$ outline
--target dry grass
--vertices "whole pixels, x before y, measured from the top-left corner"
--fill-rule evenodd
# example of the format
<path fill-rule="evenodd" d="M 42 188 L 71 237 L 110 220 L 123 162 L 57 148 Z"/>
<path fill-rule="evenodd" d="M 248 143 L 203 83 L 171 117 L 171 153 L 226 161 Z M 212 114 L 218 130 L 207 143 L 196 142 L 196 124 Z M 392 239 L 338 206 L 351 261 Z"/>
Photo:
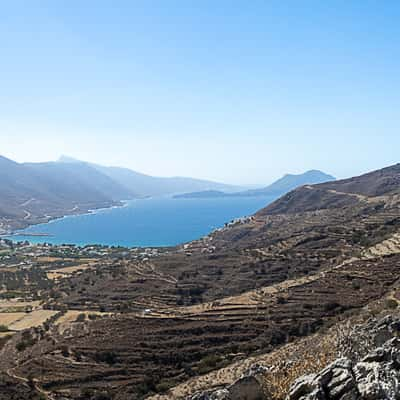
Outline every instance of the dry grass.
<path fill-rule="evenodd" d="M 15 333 L 13 332 L 0 332 L 0 349 L 2 346 L 2 339 L 8 338 L 10 337 Z"/>
<path fill-rule="evenodd" d="M 15 313 L 0 313 L 0 325 L 4 325 L 8 327 L 9 327 L 10 324 L 14 323 L 19 320 L 25 317 L 26 315 L 26 313 L 22 312 L 17 312 Z"/>
<path fill-rule="evenodd" d="M 150 396 L 148 400 L 171 400 L 184 399 L 196 392 L 202 391 L 231 384 L 236 380 L 249 368 L 255 363 L 269 368 L 268 372 L 260 378 L 266 391 L 272 400 L 282 400 L 286 398 L 289 389 L 296 379 L 304 375 L 318 372 L 339 357 L 343 356 L 341 347 L 343 343 L 343 339 L 352 334 L 354 325 L 365 322 L 371 315 L 370 309 L 366 310 L 346 321 L 340 322 L 328 329 L 285 345 L 270 353 L 241 360 L 219 370 L 213 371 L 207 374 L 189 379 L 173 388 L 166 394 Z M 382 312 L 382 305 L 378 302 L 373 304 Z"/>
<path fill-rule="evenodd" d="M 5 301 L 0 301 L 0 313 L 25 311 L 27 309 L 35 309 L 39 307 L 40 303 L 40 301 L 31 301 L 27 302 L 23 301 L 19 301 L 3 300 Z"/>
<path fill-rule="evenodd" d="M 279 354 L 280 360 L 272 368 L 271 372 L 264 377 L 264 385 L 267 389 L 273 399 L 282 400 L 286 398 L 289 389 L 296 379 L 303 375 L 307 374 L 316 373 L 336 359 L 338 352 L 336 338 L 331 336 L 321 337 L 317 337 L 313 338 L 313 344 L 307 340 L 299 345 L 297 349 L 293 353 L 293 346 L 290 346 Z M 309 350 L 312 345 L 312 351 Z"/>
<path fill-rule="evenodd" d="M 87 311 L 77 310 L 69 310 L 63 315 L 59 318 L 57 320 L 55 324 L 59 327 L 59 330 L 62 334 L 67 329 L 68 329 L 70 325 L 76 321 L 79 315 L 83 314 L 85 315 L 85 319 L 88 319 L 89 315 L 95 315 L 100 317 L 103 316 L 107 316 L 111 315 L 110 313 L 106 313 L 97 311 L 85 310 Z"/>
<path fill-rule="evenodd" d="M 79 273 L 91 267 L 93 265 L 89 264 L 81 264 L 81 265 L 66 267 L 53 270 L 47 272 L 47 275 L 48 279 L 54 280 L 70 276 L 75 273 Z"/>
<path fill-rule="evenodd" d="M 92 314 L 93 315 L 103 316 L 104 315 L 110 315 L 110 313 L 106 313 L 102 312 L 87 310 L 84 311 L 80 310 L 69 310 L 57 320 L 56 324 L 59 325 L 65 323 L 75 322 L 77 317 L 81 314 L 85 314 L 87 316 L 86 317 Z"/>
<path fill-rule="evenodd" d="M 72 258 L 66 258 L 54 257 L 44 256 L 42 257 L 37 257 L 37 261 L 39 262 L 48 263 L 62 261 L 74 261 L 74 259 Z"/>
<path fill-rule="evenodd" d="M 167 394 L 150 396 L 148 400 L 171 400 L 184 399 L 188 396 L 196 392 L 216 387 L 228 385 L 240 378 L 241 375 L 254 364 L 258 364 L 268 367 L 272 367 L 270 372 L 263 377 L 263 384 L 272 398 L 278 400 L 285 399 L 288 390 L 294 380 L 306 373 L 316 372 L 327 365 L 336 358 L 337 352 L 336 340 L 329 335 L 315 335 L 301 339 L 293 343 L 284 346 L 271 353 L 252 357 L 234 363 L 219 370 L 213 371 L 205 375 L 192 378 L 185 382 L 171 389 Z"/>
<path fill-rule="evenodd" d="M 24 317 L 16 321 L 8 326 L 10 330 L 18 331 L 30 328 L 39 326 L 46 322 L 49 318 L 58 313 L 57 311 L 49 310 L 36 310 L 32 312 L 24 314 Z"/>

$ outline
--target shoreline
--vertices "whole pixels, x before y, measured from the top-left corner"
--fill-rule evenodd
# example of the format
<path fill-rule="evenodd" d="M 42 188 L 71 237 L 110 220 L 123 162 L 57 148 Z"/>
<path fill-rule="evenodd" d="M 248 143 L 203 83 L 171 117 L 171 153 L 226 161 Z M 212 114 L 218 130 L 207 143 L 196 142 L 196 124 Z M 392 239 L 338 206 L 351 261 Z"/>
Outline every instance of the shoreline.
<path fill-rule="evenodd" d="M 105 234 L 93 237 L 88 239 L 85 233 L 77 233 L 77 237 L 68 235 L 63 239 L 63 230 L 58 225 L 53 228 L 47 225 L 59 219 L 76 217 L 84 215 L 89 215 L 105 213 L 106 217 L 99 217 L 107 219 L 108 211 L 112 213 L 114 209 L 129 207 L 135 208 L 138 200 L 148 200 L 154 197 L 146 197 L 145 199 L 139 198 L 121 201 L 119 204 L 113 204 L 107 207 L 103 207 L 95 209 L 81 210 L 75 210 L 74 212 L 70 209 L 71 214 L 57 217 L 50 220 L 30 225 L 35 227 L 24 231 L 26 228 L 14 231 L 14 232 L 0 235 L 0 239 L 3 238 L 16 242 L 21 241 L 28 241 L 32 244 L 38 243 L 69 244 L 74 244 L 79 246 L 83 246 L 95 244 L 106 246 L 119 246 L 129 248 L 145 248 L 149 247 L 156 248 L 170 248 L 178 247 L 190 242 L 195 241 L 207 236 L 220 229 L 222 229 L 233 220 L 243 218 L 236 215 L 245 216 L 251 215 L 260 208 L 256 202 L 252 201 L 245 205 L 240 214 L 235 215 L 236 203 L 233 203 L 231 216 L 229 211 L 223 221 L 221 217 L 217 218 L 220 213 L 224 214 L 221 208 L 220 202 L 216 202 L 215 206 L 209 206 L 219 212 L 215 216 L 219 222 L 217 222 L 211 216 L 203 222 L 208 225 L 203 229 L 199 229 L 199 233 L 193 236 L 189 233 L 185 234 L 185 228 L 178 230 L 178 234 L 172 239 L 163 235 L 158 238 L 154 238 L 145 232 L 144 237 L 135 236 L 137 232 L 133 232 L 131 240 L 126 235 L 122 236 L 115 233 L 117 240 L 113 237 L 110 238 Z M 75 221 L 69 221 L 67 225 L 75 225 Z M 159 222 L 152 223 L 150 218 L 150 226 L 159 224 Z M 174 200 L 173 196 L 161 196 Z M 82 224 L 89 223 L 84 217 Z M 166 206 L 166 210 L 171 210 L 170 206 Z M 193 207 L 189 206 L 190 214 Z M 158 225 L 153 229 L 160 229 Z M 175 203 L 174 210 L 178 207 Z M 265 206 L 265 202 L 262 202 L 262 206 Z M 167 223 L 171 221 L 167 217 Z M 125 214 L 121 214 L 123 219 Z M 76 224 L 80 225 L 80 220 Z M 197 224 L 200 222 L 195 219 Z"/>
<path fill-rule="evenodd" d="M 23 228 L 0 233 L 0 239 L 14 236 L 29 237 L 54 237 L 54 235 L 43 233 L 37 232 L 28 233 L 30 232 L 22 232 L 31 227 L 43 225 L 52 223 L 62 219 L 95 214 L 114 209 L 119 208 L 123 208 L 127 206 L 132 201 L 137 199 L 130 199 L 128 200 L 120 200 L 121 205 L 111 205 L 107 207 L 103 207 L 79 211 L 79 209 L 76 210 L 72 209 L 70 214 L 66 214 L 59 216 L 45 216 L 50 218 L 46 221 L 35 223 L 27 224 L 27 226 Z"/>

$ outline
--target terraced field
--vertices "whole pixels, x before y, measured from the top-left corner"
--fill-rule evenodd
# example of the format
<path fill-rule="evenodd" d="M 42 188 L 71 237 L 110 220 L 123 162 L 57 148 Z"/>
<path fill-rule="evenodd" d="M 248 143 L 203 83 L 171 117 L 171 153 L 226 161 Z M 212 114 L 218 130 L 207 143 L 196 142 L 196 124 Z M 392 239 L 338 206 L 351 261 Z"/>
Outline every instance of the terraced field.
<path fill-rule="evenodd" d="M 199 240 L 167 251 L 158 257 L 138 259 L 128 252 L 123 256 L 98 260 L 89 268 L 62 278 L 42 293 L 46 299 L 44 307 L 53 312 L 61 310 L 67 313 L 45 333 L 39 330 L 35 331 L 33 344 L 20 352 L 15 351 L 19 333 L 7 342 L 0 355 L 14 354 L 14 357 L 0 357 L 0 369 L 13 371 L 14 377 L 30 377 L 49 398 L 77 399 L 90 391 L 105 394 L 114 400 L 139 399 L 152 395 L 167 396 L 162 398 L 179 398 L 204 384 L 207 374 L 214 370 L 228 371 L 227 380 L 234 376 L 238 363 L 246 365 L 246 358 L 257 359 L 302 339 L 356 313 L 362 308 L 381 299 L 389 299 L 397 305 L 400 267 L 400 165 L 391 168 L 345 181 L 300 188 L 292 192 L 245 221 L 215 232 Z M 96 318 L 88 318 L 89 313 L 98 314 Z M 64 262 L 59 268 L 72 267 Z"/>
<path fill-rule="evenodd" d="M 29 313 L 25 313 L 25 315 L 18 319 L 8 325 L 8 328 L 12 331 L 20 331 L 34 327 L 42 326 L 45 322 L 53 316 L 57 314 L 57 311 L 49 310 L 36 310 Z M 1 314 L 0 317 L 1 320 Z"/>

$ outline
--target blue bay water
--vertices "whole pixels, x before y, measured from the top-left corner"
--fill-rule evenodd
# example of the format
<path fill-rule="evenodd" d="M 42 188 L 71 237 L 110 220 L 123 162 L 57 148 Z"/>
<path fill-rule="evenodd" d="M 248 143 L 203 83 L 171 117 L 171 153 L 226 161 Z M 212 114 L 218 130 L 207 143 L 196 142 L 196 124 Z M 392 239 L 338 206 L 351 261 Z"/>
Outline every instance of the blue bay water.
<path fill-rule="evenodd" d="M 249 215 L 264 207 L 276 198 L 270 197 L 238 197 L 199 199 L 175 199 L 171 197 L 160 197 L 156 198 L 142 199 L 129 201 L 124 207 L 101 210 L 91 214 L 64 217 L 45 224 L 36 225 L 25 229 L 24 233 L 37 233 L 50 235 L 37 237 L 20 235 L 12 236 L 12 240 L 28 240 L 33 243 L 74 244 L 78 245 L 95 244 L 145 247 L 150 246 L 171 246 L 197 239 L 207 234 L 214 229 L 222 226 L 233 219 Z"/>

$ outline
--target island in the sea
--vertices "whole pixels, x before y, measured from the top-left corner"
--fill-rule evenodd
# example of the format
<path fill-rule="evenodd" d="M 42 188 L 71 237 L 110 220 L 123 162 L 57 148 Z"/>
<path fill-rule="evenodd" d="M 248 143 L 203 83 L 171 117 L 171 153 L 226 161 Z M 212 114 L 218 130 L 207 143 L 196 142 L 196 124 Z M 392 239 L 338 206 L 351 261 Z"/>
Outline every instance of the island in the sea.
<path fill-rule="evenodd" d="M 243 197 L 266 196 L 280 196 L 298 187 L 309 184 L 317 184 L 335 180 L 335 177 L 318 170 L 310 170 L 300 174 L 287 174 L 268 186 L 260 189 L 254 189 L 236 192 L 226 192 L 219 190 L 209 190 L 199 191 L 175 195 L 174 198 L 183 198 L 187 199 L 200 198 L 210 198 L 233 197 Z"/>

